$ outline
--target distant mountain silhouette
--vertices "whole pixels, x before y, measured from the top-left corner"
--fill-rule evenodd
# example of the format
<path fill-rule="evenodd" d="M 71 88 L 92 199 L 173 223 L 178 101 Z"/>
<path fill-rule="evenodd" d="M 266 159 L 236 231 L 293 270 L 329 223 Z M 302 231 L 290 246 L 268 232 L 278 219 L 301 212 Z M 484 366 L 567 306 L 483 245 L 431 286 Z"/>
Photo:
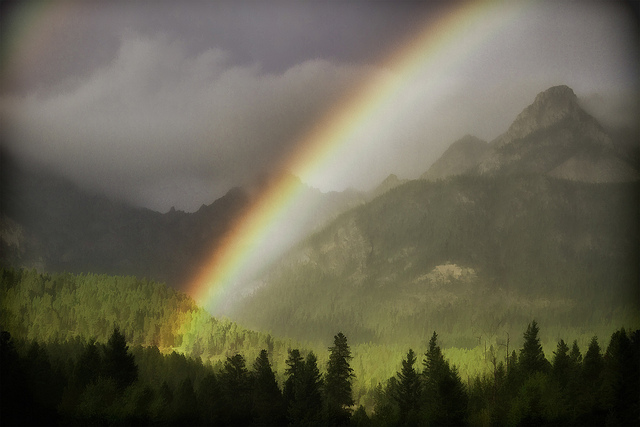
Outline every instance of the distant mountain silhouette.
<path fill-rule="evenodd" d="M 507 131 L 488 144 L 484 144 L 476 138 L 468 136 L 453 144 L 429 169 L 421 178 L 432 180 L 465 173 L 484 174 L 538 173 L 569 180 L 585 182 L 626 182 L 640 179 L 640 174 L 626 151 L 619 148 L 612 138 L 597 121 L 580 107 L 577 97 L 571 88 L 564 86 L 555 86 L 537 95 L 533 103 L 524 109 L 516 118 Z"/>
<path fill-rule="evenodd" d="M 0 232 L 1 264 L 6 265 L 33 268 L 49 272 L 90 272 L 117 275 L 132 275 L 164 282 L 178 288 L 189 281 L 215 245 L 250 204 L 252 199 L 260 190 L 259 185 L 267 185 L 269 180 L 264 178 L 252 189 L 233 188 L 222 197 L 192 213 L 172 209 L 164 214 L 112 200 L 104 195 L 89 193 L 58 174 L 18 164 L 8 152 L 1 154 L 2 167 Z M 304 226 L 309 233 L 348 207 L 364 202 L 364 194 L 352 191 L 321 194 L 317 189 L 304 187 L 306 196 L 321 198 L 320 207 Z M 297 177 L 289 176 L 302 185 Z"/>
<path fill-rule="evenodd" d="M 452 144 L 445 152 L 420 178 L 431 180 L 441 179 L 446 177 L 468 173 L 477 166 L 480 160 L 492 148 L 484 141 L 471 135 L 467 135 Z"/>
<path fill-rule="evenodd" d="M 543 92 L 521 113 L 505 133 L 488 144 L 470 135 L 454 143 L 419 180 L 400 183 L 392 175 L 380 186 L 379 197 L 344 214 L 295 248 L 265 275 L 263 286 L 244 300 L 231 315 L 249 327 L 269 330 L 280 335 L 318 339 L 338 325 L 349 325 L 348 334 L 359 342 L 425 342 L 434 329 L 452 334 L 471 325 L 481 335 L 501 332 L 531 316 L 558 324 L 577 324 L 598 327 L 614 317 L 638 320 L 639 239 L 637 223 L 640 191 L 633 164 L 617 152 L 613 141 L 594 119 L 581 109 L 572 90 L 563 85 Z M 461 347 L 470 337 L 458 337 Z"/>

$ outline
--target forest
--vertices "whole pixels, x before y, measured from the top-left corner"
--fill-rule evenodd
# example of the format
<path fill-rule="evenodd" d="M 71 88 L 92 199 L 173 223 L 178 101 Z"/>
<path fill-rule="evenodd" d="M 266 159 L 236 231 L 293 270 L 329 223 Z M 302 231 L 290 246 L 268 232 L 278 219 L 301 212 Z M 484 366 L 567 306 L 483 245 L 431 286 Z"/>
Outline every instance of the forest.
<path fill-rule="evenodd" d="M 46 275 L 35 271 L 6 269 L 1 271 L 1 350 L 2 424 L 53 425 L 450 425 L 637 425 L 640 415 L 640 331 L 621 328 L 613 332 L 606 346 L 594 336 L 582 351 L 577 339 L 569 343 L 560 338 L 549 358 L 543 350 L 540 328 L 535 320 L 528 323 L 520 342 L 510 353 L 492 345 L 485 352 L 485 369 L 464 373 L 447 356 L 435 331 L 426 346 L 401 352 L 392 357 L 375 357 L 376 346 L 350 346 L 344 333 L 336 333 L 330 347 L 318 348 L 243 329 L 232 322 L 206 317 L 190 298 L 158 283 L 132 278 L 90 275 Z M 372 358 L 390 374 L 381 380 L 357 366 Z"/>
<path fill-rule="evenodd" d="M 334 338 L 325 372 L 320 371 L 316 355 L 311 351 L 304 356 L 299 349 L 289 349 L 284 381 L 279 385 L 265 348 L 251 365 L 240 352 L 227 357 L 223 364 L 214 366 L 174 352 L 164 355 L 154 346 L 130 348 L 117 326 L 106 343 L 80 339 L 42 344 L 12 339 L 10 332 L 2 331 L 0 338 L 2 385 L 2 422 L 6 425 L 281 425 L 609 425 L 636 425 L 640 415 L 638 401 L 640 393 L 640 330 L 627 334 L 624 328 L 614 332 L 604 354 L 595 336 L 583 356 L 576 342 L 570 347 L 561 339 L 551 361 L 546 360 L 539 341 L 537 323 L 532 321 L 524 334 L 524 345 L 503 362 L 492 357 L 494 370 L 463 383 L 456 366 L 445 360 L 434 331 L 422 361 L 422 371 L 415 366 L 419 356 L 410 348 L 397 374 L 375 388 L 375 404 L 370 412 L 360 405 L 355 411 L 351 384 L 357 380 L 350 365 L 352 357 L 346 336 L 339 332 Z"/>
<path fill-rule="evenodd" d="M 561 336 L 575 336 L 585 346 L 591 334 L 605 336 L 621 326 L 640 327 L 638 255 L 640 251 L 638 221 L 638 183 L 577 183 L 536 175 L 513 175 L 506 176 L 459 176 L 436 182 L 413 180 L 398 186 L 368 203 L 344 213 L 324 229 L 308 237 L 263 275 L 264 284 L 238 303 L 229 315 L 249 328 L 266 328 L 276 335 L 309 340 L 326 340 L 334 330 L 343 330 L 355 343 L 369 343 L 426 345 L 433 330 L 441 331 L 449 346 L 469 349 L 477 345 L 477 337 L 506 340 L 506 335 L 517 336 L 533 317 L 550 329 L 544 344 L 552 348 Z"/>

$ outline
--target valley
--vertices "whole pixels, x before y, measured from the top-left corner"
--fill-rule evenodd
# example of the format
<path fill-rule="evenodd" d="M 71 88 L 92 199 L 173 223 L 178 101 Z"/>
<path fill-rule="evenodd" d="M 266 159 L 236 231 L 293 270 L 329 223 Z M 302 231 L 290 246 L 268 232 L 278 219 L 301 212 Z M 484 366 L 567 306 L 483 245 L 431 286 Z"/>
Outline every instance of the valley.
<path fill-rule="evenodd" d="M 270 185 L 267 177 L 255 188 L 236 188 L 195 212 L 156 212 L 88 192 L 55 173 L 22 167 L 7 153 L 2 154 L 2 274 L 0 327 L 8 333 L 2 346 L 15 358 L 27 360 L 43 347 L 49 361 L 70 383 L 78 359 L 96 345 L 103 353 L 116 328 L 122 332 L 145 380 L 128 391 L 149 398 L 142 423 L 213 421 L 219 414 L 228 423 L 239 421 L 239 413 L 182 414 L 179 404 L 168 415 L 159 409 L 160 396 L 168 390 L 203 400 L 209 375 L 222 380 L 238 356 L 256 363 L 265 349 L 276 386 L 285 394 L 294 348 L 323 370 L 329 360 L 327 345 L 341 331 L 349 340 L 353 375 L 349 416 L 375 419 L 378 425 L 395 425 L 411 416 L 434 421 L 441 415 L 423 407 L 412 416 L 395 388 L 410 372 L 408 349 L 441 360 L 444 378 L 464 394 L 464 421 L 482 426 L 492 422 L 518 425 L 534 415 L 548 420 L 577 422 L 590 413 L 580 403 L 553 413 L 553 402 L 545 402 L 543 413 L 529 414 L 526 403 L 536 393 L 568 393 L 555 382 L 561 340 L 575 341 L 574 380 L 595 335 L 601 339 L 597 357 L 637 357 L 640 299 L 639 180 L 637 158 L 627 142 L 614 138 L 580 107 L 573 90 L 561 85 L 540 93 L 503 134 L 489 143 L 469 135 L 456 142 L 417 179 L 401 179 L 392 174 L 370 193 L 355 191 L 320 193 L 290 174 L 284 179 L 301 189 L 298 208 L 315 207 L 283 239 L 273 260 L 247 283 L 238 283 L 230 304 L 211 314 L 208 304 L 184 293 L 192 277 L 211 257 Z M 94 386 L 64 391 L 72 402 L 38 403 L 68 420 L 90 421 L 93 415 L 131 422 L 137 411 L 117 412 L 118 399 L 128 399 L 99 378 Z M 523 367 L 528 331 L 534 320 L 540 325 L 539 355 L 545 367 L 529 372 Z M 492 389 L 520 396 L 508 401 L 509 410 L 502 414 Z M 164 372 L 168 389 L 150 379 L 150 359 Z M 617 414 L 612 398 L 606 402 L 594 416 Z M 108 392 L 113 406 L 98 407 L 92 399 Z M 422 374 L 426 388 L 430 374 L 426 362 Z M 65 362 L 60 355 L 68 347 L 73 358 Z M 611 388 L 596 392 L 610 397 Z"/>

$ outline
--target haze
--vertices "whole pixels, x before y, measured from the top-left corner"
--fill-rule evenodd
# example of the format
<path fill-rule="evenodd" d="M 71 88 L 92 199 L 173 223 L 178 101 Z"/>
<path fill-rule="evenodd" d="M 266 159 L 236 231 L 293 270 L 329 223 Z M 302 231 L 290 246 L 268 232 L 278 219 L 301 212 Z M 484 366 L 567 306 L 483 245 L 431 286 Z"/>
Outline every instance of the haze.
<path fill-rule="evenodd" d="M 61 173 L 82 186 L 156 210 L 167 211 L 171 206 L 191 212 L 281 164 L 283 158 L 301 143 L 302 135 L 344 99 L 345 93 L 372 73 L 395 73 L 383 62 L 426 26 L 434 25 L 457 5 L 453 3 L 399 2 L 302 3 L 298 2 L 100 2 L 30 3 L 6 8 L 2 13 L 2 64 L 0 108 L 4 148 L 23 161 Z M 638 109 L 638 12 L 620 2 L 540 2 L 505 5 L 478 19 L 495 19 L 496 31 L 473 46 L 446 43 L 446 48 L 459 59 L 447 73 L 433 73 L 429 68 L 406 84 L 412 95 L 393 102 L 393 112 L 382 131 L 365 129 L 367 140 L 349 153 L 329 171 L 302 179 L 323 191 L 372 188 L 392 172 L 406 178 L 417 178 L 435 161 L 450 143 L 469 133 L 489 141 L 499 135 L 540 90 L 562 83 L 573 88 L 589 110 L 605 125 L 627 128 L 636 124 Z"/>

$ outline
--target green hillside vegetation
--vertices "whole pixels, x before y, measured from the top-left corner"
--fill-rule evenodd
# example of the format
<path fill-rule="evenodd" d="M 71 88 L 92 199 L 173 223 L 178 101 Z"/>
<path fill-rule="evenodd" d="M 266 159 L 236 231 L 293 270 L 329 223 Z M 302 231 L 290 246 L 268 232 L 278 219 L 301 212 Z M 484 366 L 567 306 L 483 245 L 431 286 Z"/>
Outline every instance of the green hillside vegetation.
<path fill-rule="evenodd" d="M 217 319 L 201 308 L 188 296 L 162 284 L 129 276 L 125 277 L 88 274 L 84 275 L 64 274 L 43 274 L 33 270 L 2 269 L 0 292 L 0 326 L 17 338 L 40 342 L 67 341 L 79 337 L 86 339 L 92 338 L 102 342 L 106 341 L 115 326 L 119 327 L 132 345 L 154 346 L 164 353 L 175 351 L 208 361 L 224 360 L 227 356 L 242 352 L 249 357 L 256 357 L 261 348 L 267 348 L 273 354 L 286 358 L 288 348 L 294 345 L 291 341 L 273 339 L 270 335 L 248 330 L 227 319 Z"/>
<path fill-rule="evenodd" d="M 352 385 L 356 378 L 350 365 L 352 358 L 346 336 L 339 332 L 334 338 L 324 372 L 313 351 L 303 354 L 297 349 L 289 350 L 284 380 L 277 381 L 267 350 L 263 349 L 252 364 L 240 353 L 227 357 L 223 364 L 204 364 L 200 358 L 189 358 L 175 352 L 164 356 L 156 346 L 129 346 L 119 329 L 115 328 L 106 342 L 76 338 L 67 341 L 42 343 L 15 339 L 6 331 L 0 332 L 0 367 L 1 381 L 0 422 L 9 425 L 368 425 L 386 426 L 409 425 L 636 425 L 640 414 L 637 398 L 640 389 L 640 330 L 627 334 L 624 328 L 613 333 L 604 355 L 596 337 L 592 338 L 584 355 L 574 340 L 571 348 L 561 339 L 550 361 L 544 355 L 538 334 L 539 329 L 535 320 L 525 329 L 523 346 L 502 362 L 492 353 L 493 371 L 464 381 L 457 368 L 445 358 L 434 331 L 425 351 L 421 369 L 415 365 L 419 357 L 410 349 L 398 372 L 374 390 L 372 407 L 355 406 Z"/>
<path fill-rule="evenodd" d="M 594 184 L 565 181 L 537 175 L 459 176 L 436 182 L 412 181 L 393 189 L 369 203 L 344 214 L 324 230 L 309 237 L 271 270 L 265 284 L 244 301 L 232 316 L 249 327 L 296 339 L 326 341 L 332 330 L 343 329 L 355 343 L 424 345 L 429 339 L 429 331 L 437 330 L 447 337 L 447 347 L 470 349 L 482 343 L 496 344 L 516 335 L 534 317 L 551 328 L 549 346 L 557 337 L 609 332 L 621 325 L 638 327 L 638 244 L 638 183 Z"/>

